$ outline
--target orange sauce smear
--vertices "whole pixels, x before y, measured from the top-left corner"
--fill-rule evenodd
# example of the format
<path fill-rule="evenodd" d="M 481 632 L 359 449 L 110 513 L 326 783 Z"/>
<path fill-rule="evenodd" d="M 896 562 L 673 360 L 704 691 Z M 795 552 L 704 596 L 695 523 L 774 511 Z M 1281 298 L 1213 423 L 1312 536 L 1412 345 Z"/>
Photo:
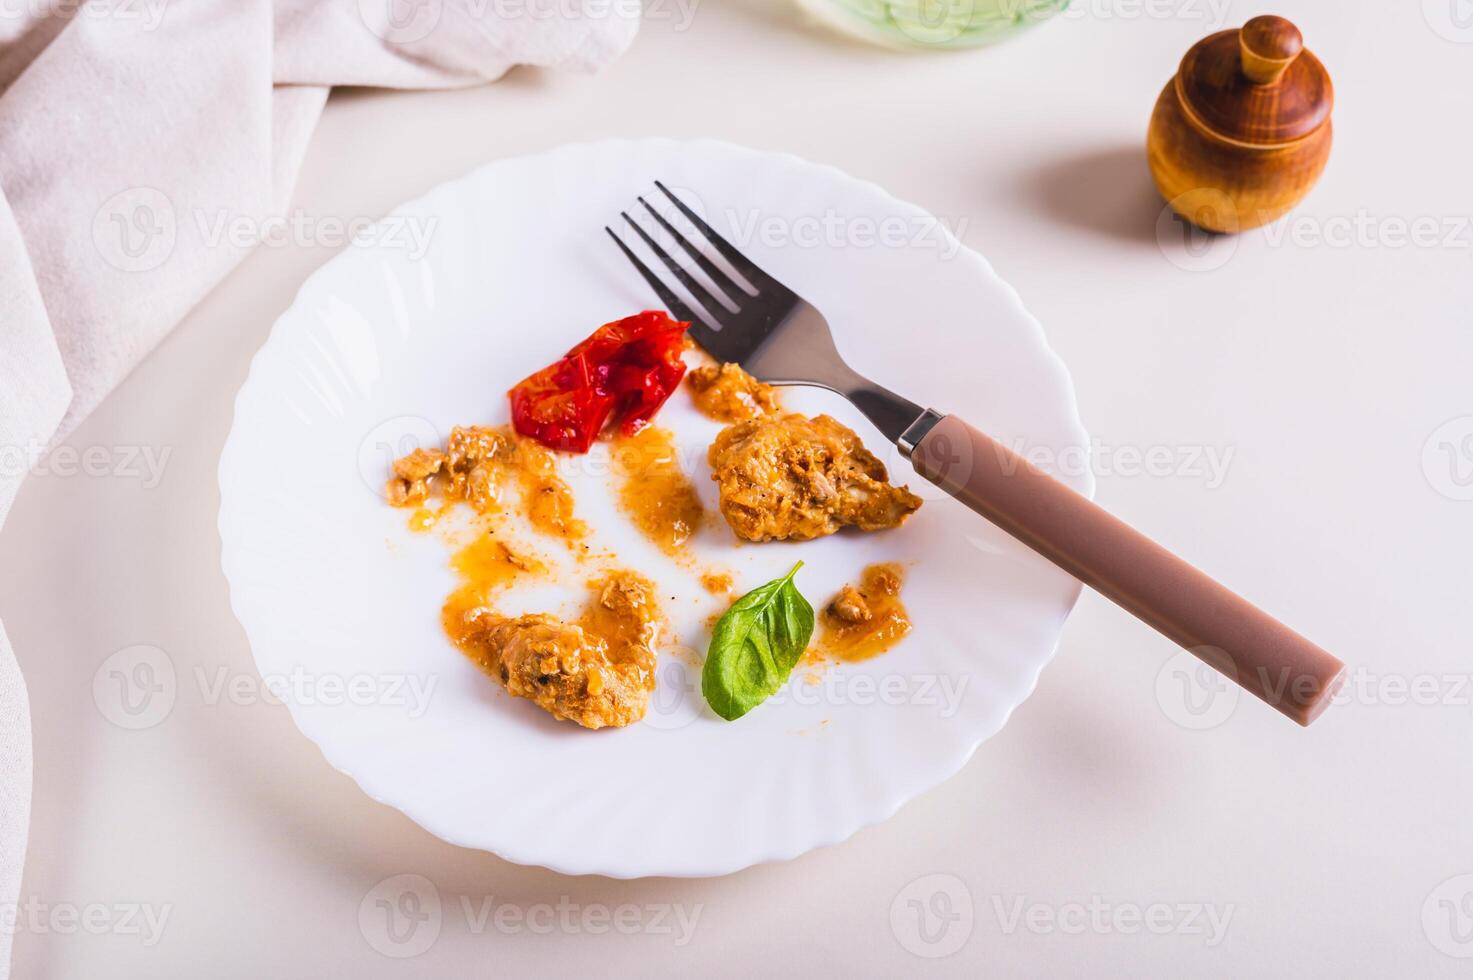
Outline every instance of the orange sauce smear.
<path fill-rule="evenodd" d="M 611 444 L 611 455 L 620 477 L 619 505 L 642 534 L 668 555 L 678 555 L 704 520 L 704 509 L 694 486 L 680 466 L 677 449 L 671 431 L 651 425 L 632 437 L 620 437 Z"/>
<path fill-rule="evenodd" d="M 700 575 L 700 583 L 705 590 L 714 595 L 729 595 L 734 587 L 734 578 L 729 572 L 706 571 Z"/>
<path fill-rule="evenodd" d="M 522 499 L 525 515 L 535 529 L 562 540 L 572 548 L 573 543 L 587 534 L 587 525 L 574 516 L 574 501 L 570 486 L 557 474 L 556 459 L 550 450 L 530 440 L 517 438 L 511 460 L 511 466 L 522 486 Z"/>
<path fill-rule="evenodd" d="M 819 635 L 816 645 L 808 653 L 816 659 L 826 656 L 849 662 L 865 660 L 881 654 L 902 640 L 911 631 L 911 623 L 900 597 L 904 571 L 898 564 L 886 563 L 865 567 L 858 586 L 847 586 L 826 604 L 819 617 Z"/>
<path fill-rule="evenodd" d="M 483 640 L 490 626 L 503 618 L 495 609 L 495 598 L 521 578 L 545 576 L 550 570 L 536 558 L 515 551 L 496 537 L 487 533 L 458 550 L 449 562 L 462 583 L 443 604 L 441 618 L 446 634 L 456 646 L 487 670 Z M 611 663 L 643 662 L 650 654 L 666 620 L 654 598 L 656 590 L 648 580 L 629 570 L 616 570 L 586 583 L 592 593 L 576 623 L 589 635 L 605 644 Z"/>
<path fill-rule="evenodd" d="M 781 410 L 775 388 L 756 380 L 735 363 L 713 364 L 694 368 L 687 375 L 686 384 L 695 405 L 707 417 L 719 422 L 732 423 L 754 419 Z"/>
<path fill-rule="evenodd" d="M 479 537 L 452 555 L 451 563 L 462 583 L 447 599 L 442 608 L 442 627 L 455 645 L 475 658 L 478 645 L 474 640 L 484 629 L 482 613 L 489 614 L 494 596 L 504 590 L 520 577 L 546 574 L 547 567 L 536 559 L 513 551 L 504 543 L 490 534 Z"/>
<path fill-rule="evenodd" d="M 649 580 L 629 570 L 616 570 L 601 578 L 590 580 L 587 584 L 592 594 L 576 623 L 587 634 L 605 642 L 611 663 L 647 662 L 666 621 L 654 597 L 657 590 Z"/>
<path fill-rule="evenodd" d="M 427 533 L 436 527 L 445 516 L 454 507 L 454 502 L 448 501 L 433 509 L 426 506 L 417 507 L 410 515 L 408 521 L 409 529 L 417 533 Z"/>

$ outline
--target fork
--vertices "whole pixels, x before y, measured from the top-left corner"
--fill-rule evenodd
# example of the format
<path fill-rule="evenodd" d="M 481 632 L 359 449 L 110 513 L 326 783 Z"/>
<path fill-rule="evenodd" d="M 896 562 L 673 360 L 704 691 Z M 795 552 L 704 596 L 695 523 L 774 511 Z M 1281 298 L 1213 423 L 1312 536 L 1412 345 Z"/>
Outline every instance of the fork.
<path fill-rule="evenodd" d="M 856 373 L 840 356 L 827 320 L 817 309 L 743 255 L 659 180 L 654 185 L 750 287 L 739 283 L 640 195 L 637 201 L 721 295 L 717 296 L 625 211 L 620 214 L 677 284 L 705 311 L 702 316 L 643 261 L 611 227 L 605 230 L 672 314 L 690 324 L 688 334 L 716 360 L 734 363 L 767 384 L 818 386 L 845 396 L 911 463 L 919 474 L 1035 551 L 1192 653 L 1205 663 L 1301 725 L 1309 725 L 1330 704 L 1345 675 L 1341 661 L 960 418 L 925 408 Z"/>

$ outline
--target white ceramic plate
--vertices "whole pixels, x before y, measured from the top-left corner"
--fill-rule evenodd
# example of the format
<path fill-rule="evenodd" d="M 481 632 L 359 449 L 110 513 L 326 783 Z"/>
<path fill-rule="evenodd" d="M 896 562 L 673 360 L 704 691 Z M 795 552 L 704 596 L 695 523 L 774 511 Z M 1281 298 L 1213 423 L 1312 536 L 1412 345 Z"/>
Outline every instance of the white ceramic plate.
<path fill-rule="evenodd" d="M 593 143 L 491 164 L 408 205 L 310 278 L 255 359 L 220 463 L 223 569 L 262 674 L 286 687 L 294 720 L 333 765 L 446 841 L 569 873 L 696 876 L 721 874 L 840 841 L 956 772 L 1031 691 L 1079 591 L 1076 583 L 921 481 L 851 407 L 825 391 L 788 390 L 789 409 L 832 414 L 853 427 L 927 503 L 901 530 L 872 535 L 842 534 L 808 544 L 741 546 L 719 522 L 696 538 L 699 562 L 729 568 L 745 591 L 805 561 L 798 583 L 816 607 L 873 560 L 908 563 L 904 597 L 916 628 L 902 644 L 879 658 L 814 674 L 800 667 L 786 691 L 733 724 L 719 720 L 701 701 L 698 668 L 709 616 L 725 605 L 702 591 L 691 572 L 647 545 L 612 504 L 603 447 L 566 469 L 595 541 L 662 586 L 675 632 L 687 649 L 663 652 L 654 702 L 646 722 L 623 730 L 582 731 L 500 691 L 442 637 L 437 611 L 455 582 L 440 535 L 414 534 L 380 495 L 391 458 L 460 424 L 505 422 L 504 390 L 609 319 L 658 305 L 602 233 L 658 177 L 690 198 L 751 257 L 825 311 L 851 364 L 899 391 L 1047 456 L 1086 445 L 1066 371 L 1013 291 L 929 215 L 835 169 L 719 143 L 648 140 Z M 661 412 L 712 512 L 716 499 L 703 456 L 718 426 L 698 416 L 680 393 Z M 582 598 L 584 572 L 568 568 L 561 585 L 510 595 L 508 607 L 571 611 Z M 556 560 L 563 549 L 528 532 L 525 544 Z M 1092 492 L 1088 474 L 1073 474 L 1074 486 Z"/>

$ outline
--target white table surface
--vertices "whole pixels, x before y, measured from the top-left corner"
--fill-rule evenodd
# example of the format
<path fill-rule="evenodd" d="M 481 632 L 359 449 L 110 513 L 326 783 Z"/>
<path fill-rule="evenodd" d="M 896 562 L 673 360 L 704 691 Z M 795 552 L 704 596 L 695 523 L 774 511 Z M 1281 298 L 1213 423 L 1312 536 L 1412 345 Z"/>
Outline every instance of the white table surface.
<path fill-rule="evenodd" d="M 668 0 L 626 57 L 598 78 L 519 71 L 495 86 L 443 94 L 342 93 L 331 101 L 300 178 L 295 205 L 315 216 L 373 216 L 485 161 L 604 135 L 715 136 L 835 164 L 942 215 L 1017 288 L 1073 371 L 1085 424 L 1113 464 L 1100 473 L 1099 499 L 1357 666 L 1350 696 L 1307 731 L 1253 702 L 1184 702 L 1172 646 L 1097 597 L 1084 596 L 1036 693 L 957 777 L 842 845 L 713 881 L 571 879 L 439 842 L 329 768 L 277 705 L 209 698 L 218 670 L 248 686 L 256 675 L 217 565 L 215 464 L 250 357 L 300 284 L 334 249 L 297 244 L 258 250 L 68 441 L 104 450 L 111 476 L 44 474 L 29 480 L 0 539 L 0 611 L 28 677 L 35 719 L 36 795 L 15 962 L 16 977 L 408 977 L 554 975 L 1136 975 L 1457 975 L 1472 947 L 1473 814 L 1473 654 L 1467 628 L 1473 577 L 1473 426 L 1472 29 L 1459 29 L 1455 2 L 1281 2 L 1337 79 L 1336 150 L 1324 179 L 1289 227 L 1234 239 L 1231 254 L 1161 245 L 1141 147 L 1151 103 L 1188 45 L 1215 28 L 1209 3 L 1080 0 L 1081 10 L 1007 46 L 979 53 L 907 57 L 833 39 L 767 0 L 706 0 L 687 26 Z M 117 728 L 95 706 L 93 675 L 113 652 L 139 643 L 164 649 L 179 671 L 178 699 L 166 721 L 140 732 Z M 420 955 L 396 960 L 377 953 L 358 920 L 377 883 L 401 873 L 424 876 L 442 899 L 439 937 Z M 132 449 L 170 454 L 160 483 L 129 474 Z M 1170 476 L 1131 466 L 1129 451 L 1165 447 Z M 1222 480 L 1189 464 L 1192 452 L 1232 453 Z M 168 916 L 158 939 L 132 927 L 127 908 Z M 1405 222 L 1431 221 L 1439 243 L 1405 244 Z M 1229 3 L 1232 26 L 1266 9 Z"/>

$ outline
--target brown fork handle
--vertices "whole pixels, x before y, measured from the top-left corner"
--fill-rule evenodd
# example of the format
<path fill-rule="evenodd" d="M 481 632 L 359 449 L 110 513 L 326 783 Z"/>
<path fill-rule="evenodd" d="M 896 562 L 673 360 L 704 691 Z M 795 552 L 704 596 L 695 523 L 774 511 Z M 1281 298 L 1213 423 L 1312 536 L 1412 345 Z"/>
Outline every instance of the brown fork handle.
<path fill-rule="evenodd" d="M 1308 725 L 1326 708 L 1338 687 L 1345 664 L 996 441 L 951 415 L 937 422 L 911 452 L 917 472 L 1090 587 L 1103 594 L 1299 724 Z"/>

